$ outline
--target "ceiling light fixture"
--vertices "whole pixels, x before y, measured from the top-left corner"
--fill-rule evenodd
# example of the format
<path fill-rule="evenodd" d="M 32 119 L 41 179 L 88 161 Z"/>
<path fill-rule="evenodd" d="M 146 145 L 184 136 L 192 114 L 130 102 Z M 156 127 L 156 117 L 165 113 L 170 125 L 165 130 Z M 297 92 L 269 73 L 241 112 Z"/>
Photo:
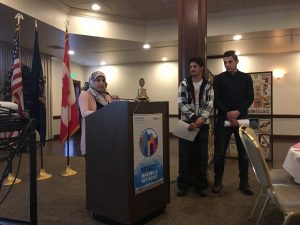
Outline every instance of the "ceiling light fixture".
<path fill-rule="evenodd" d="M 163 61 L 168 61 L 168 58 L 167 57 L 163 57 L 162 60 Z"/>
<path fill-rule="evenodd" d="M 238 57 L 240 55 L 240 51 L 235 51 L 235 53 Z"/>
<path fill-rule="evenodd" d="M 75 51 L 71 50 L 69 50 L 68 53 L 70 55 L 74 55 L 75 53 Z"/>
<path fill-rule="evenodd" d="M 145 49 L 149 49 L 150 48 L 150 44 L 144 44 L 143 47 Z"/>
<path fill-rule="evenodd" d="M 233 38 L 233 40 L 237 40 L 236 41 L 241 39 L 243 37 L 240 35 L 234 35 Z"/>
<path fill-rule="evenodd" d="M 101 61 L 100 64 L 101 65 L 103 66 L 107 64 L 106 63 L 105 61 Z"/>
<path fill-rule="evenodd" d="M 101 6 L 99 4 L 95 3 L 91 6 L 92 10 L 97 11 L 101 9 Z"/>

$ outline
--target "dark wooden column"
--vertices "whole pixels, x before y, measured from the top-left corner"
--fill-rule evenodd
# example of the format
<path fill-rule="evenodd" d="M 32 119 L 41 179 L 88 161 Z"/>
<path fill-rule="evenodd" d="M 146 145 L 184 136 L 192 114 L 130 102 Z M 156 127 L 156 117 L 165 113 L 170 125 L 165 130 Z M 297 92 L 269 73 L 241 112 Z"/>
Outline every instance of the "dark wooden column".
<path fill-rule="evenodd" d="M 207 0 L 178 0 L 178 53 L 179 77 L 179 82 L 187 76 L 189 75 L 188 62 L 189 59 L 195 56 L 201 56 L 205 61 L 206 66 L 206 50 L 207 28 Z"/>

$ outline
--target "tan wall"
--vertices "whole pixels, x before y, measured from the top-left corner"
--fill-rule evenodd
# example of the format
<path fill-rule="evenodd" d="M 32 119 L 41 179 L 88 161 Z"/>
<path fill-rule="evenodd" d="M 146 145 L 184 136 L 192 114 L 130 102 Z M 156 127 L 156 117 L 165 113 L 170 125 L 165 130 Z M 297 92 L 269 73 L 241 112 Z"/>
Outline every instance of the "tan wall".
<path fill-rule="evenodd" d="M 139 79 L 144 77 L 145 83 L 144 89 L 145 87 L 148 95 L 151 101 L 169 101 L 169 108 L 170 114 L 178 114 L 177 105 L 177 89 L 178 71 L 177 62 L 166 62 L 164 63 L 150 63 L 135 65 L 130 64 L 130 65 L 105 66 L 103 67 L 91 67 L 87 69 L 87 74 L 90 74 L 94 71 L 99 70 L 103 71 L 106 75 L 108 83 L 108 91 L 112 94 L 118 94 L 122 98 L 126 98 L 133 99 L 137 96 L 137 92 L 139 88 Z"/>
<path fill-rule="evenodd" d="M 117 94 L 123 98 L 135 98 L 139 87 L 138 83 L 139 79 L 143 77 L 146 82 L 145 87 L 149 96 L 152 101 L 169 101 L 169 108 L 170 114 L 178 114 L 177 101 L 177 97 L 178 83 L 177 79 L 178 73 L 177 62 L 169 62 L 167 63 L 153 63 L 133 65 L 124 65 L 97 67 L 78 67 L 76 73 L 81 76 L 82 83 L 88 80 L 89 74 L 96 70 L 101 70 L 107 75 L 108 89 L 111 94 Z M 279 80 L 273 80 L 273 88 L 274 114 L 295 115 L 300 115 L 299 95 L 300 77 L 300 67 L 298 66 L 300 61 L 300 53 L 282 53 L 282 54 L 247 56 L 240 56 L 240 60 L 239 69 L 245 72 L 271 71 L 277 68 L 283 69 L 286 73 L 285 77 Z M 53 82 L 55 83 L 53 92 L 53 115 L 60 115 L 61 83 L 61 62 L 53 59 Z M 300 119 L 276 119 L 274 121 L 274 134 L 285 135 L 300 135 Z M 208 60 L 208 67 L 214 74 L 218 74 L 224 70 L 222 59 Z M 170 118 L 170 132 L 174 129 L 176 118 Z M 53 134 L 57 134 L 59 130 L 55 127 Z"/>

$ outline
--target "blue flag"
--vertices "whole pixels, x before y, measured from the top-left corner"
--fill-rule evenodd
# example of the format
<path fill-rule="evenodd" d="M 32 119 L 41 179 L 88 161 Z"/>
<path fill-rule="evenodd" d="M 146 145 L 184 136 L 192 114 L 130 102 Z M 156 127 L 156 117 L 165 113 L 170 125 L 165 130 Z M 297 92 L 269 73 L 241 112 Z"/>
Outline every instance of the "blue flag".
<path fill-rule="evenodd" d="M 29 113 L 30 117 L 35 118 L 37 121 L 37 132 L 38 130 L 40 136 L 40 140 L 43 145 L 45 145 L 46 133 L 46 110 L 45 103 L 44 84 L 43 73 L 40 54 L 39 49 L 38 36 L 38 32 L 39 31 L 35 30 L 35 38 L 33 56 L 32 67 L 30 87 L 30 98 Z"/>

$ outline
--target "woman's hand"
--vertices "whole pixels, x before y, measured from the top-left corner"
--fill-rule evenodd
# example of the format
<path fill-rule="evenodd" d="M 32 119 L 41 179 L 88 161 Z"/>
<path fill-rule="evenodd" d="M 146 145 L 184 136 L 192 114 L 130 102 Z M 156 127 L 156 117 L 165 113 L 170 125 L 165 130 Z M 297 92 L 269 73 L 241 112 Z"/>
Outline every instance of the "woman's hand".
<path fill-rule="evenodd" d="M 114 100 L 113 99 L 111 95 L 106 95 L 106 97 L 105 97 L 108 102 L 109 103 L 110 103 Z"/>
<path fill-rule="evenodd" d="M 119 99 L 119 96 L 117 95 L 111 95 L 112 99 L 115 100 Z"/>

